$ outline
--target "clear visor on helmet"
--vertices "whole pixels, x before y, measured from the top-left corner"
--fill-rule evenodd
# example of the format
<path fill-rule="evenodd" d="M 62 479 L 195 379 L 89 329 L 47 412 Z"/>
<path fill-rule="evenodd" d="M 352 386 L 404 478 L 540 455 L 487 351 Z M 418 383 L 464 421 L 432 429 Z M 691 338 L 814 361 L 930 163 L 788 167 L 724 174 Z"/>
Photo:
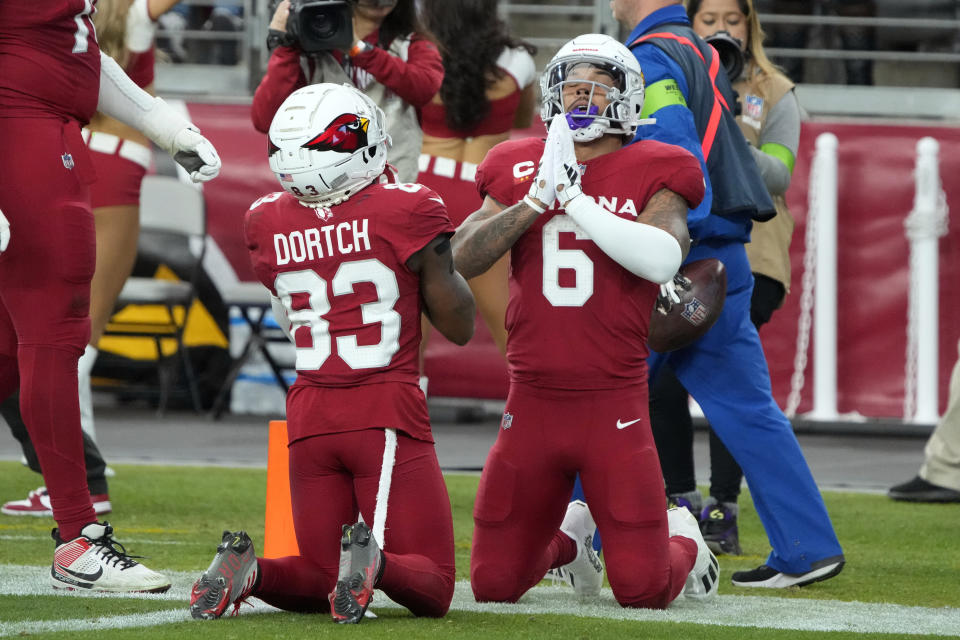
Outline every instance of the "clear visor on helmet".
<path fill-rule="evenodd" d="M 606 61 L 577 59 L 572 61 L 560 62 L 550 72 L 550 86 L 553 87 L 561 83 L 572 81 L 592 81 L 602 84 L 606 87 L 623 90 L 625 86 L 625 73 L 623 69 Z"/>

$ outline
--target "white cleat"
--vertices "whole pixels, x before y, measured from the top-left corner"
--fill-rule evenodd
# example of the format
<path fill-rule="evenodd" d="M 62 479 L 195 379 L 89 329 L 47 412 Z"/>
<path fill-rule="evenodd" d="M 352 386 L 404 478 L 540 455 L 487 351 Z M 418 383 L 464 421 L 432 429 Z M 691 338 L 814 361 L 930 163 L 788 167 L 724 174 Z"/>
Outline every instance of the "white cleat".
<path fill-rule="evenodd" d="M 66 542 L 60 538 L 58 529 L 53 530 L 53 537 L 57 544 L 51 571 L 51 583 L 54 588 L 115 592 L 146 592 L 159 593 L 167 591 L 171 585 L 170 581 L 162 575 L 149 569 L 128 556 L 123 546 L 112 538 L 113 528 L 107 523 L 93 523 L 84 526 L 79 537 Z"/>
<path fill-rule="evenodd" d="M 599 595 L 603 580 L 603 566 L 593 546 L 593 537 L 596 526 L 586 503 L 578 499 L 568 504 L 566 514 L 560 528 L 562 532 L 572 538 L 577 543 L 577 555 L 573 561 L 559 568 L 558 573 L 563 576 L 562 580 L 570 582 L 579 598 L 593 598 Z"/>
<path fill-rule="evenodd" d="M 686 597 L 694 600 L 705 601 L 711 600 L 717 595 L 719 580 L 719 564 L 715 556 L 706 543 L 700 530 L 698 521 L 687 508 L 675 507 L 667 510 L 668 527 L 670 537 L 679 536 L 691 539 L 696 542 L 698 551 L 694 566 L 687 577 L 682 594 Z"/>

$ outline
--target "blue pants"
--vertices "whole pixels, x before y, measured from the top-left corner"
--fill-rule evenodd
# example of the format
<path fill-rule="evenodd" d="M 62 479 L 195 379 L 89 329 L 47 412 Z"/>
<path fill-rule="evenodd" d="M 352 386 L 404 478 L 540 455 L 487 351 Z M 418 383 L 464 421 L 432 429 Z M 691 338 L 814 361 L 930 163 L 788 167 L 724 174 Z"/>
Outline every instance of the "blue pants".
<path fill-rule="evenodd" d="M 843 558 L 842 551 L 820 494 L 787 418 L 773 399 L 767 364 L 757 332 L 749 318 L 753 279 L 743 245 L 733 242 L 716 245 L 698 245 L 691 249 L 687 262 L 712 257 L 720 259 L 726 267 L 728 285 L 725 306 L 715 325 L 699 340 L 686 348 L 665 354 L 652 353 L 648 361 L 652 382 L 663 363 L 669 361 L 680 381 L 699 404 L 715 432 L 742 468 L 758 514 L 773 549 L 766 562 L 771 568 L 788 573 L 803 573 Z M 574 498 L 583 497 L 575 491 Z"/>

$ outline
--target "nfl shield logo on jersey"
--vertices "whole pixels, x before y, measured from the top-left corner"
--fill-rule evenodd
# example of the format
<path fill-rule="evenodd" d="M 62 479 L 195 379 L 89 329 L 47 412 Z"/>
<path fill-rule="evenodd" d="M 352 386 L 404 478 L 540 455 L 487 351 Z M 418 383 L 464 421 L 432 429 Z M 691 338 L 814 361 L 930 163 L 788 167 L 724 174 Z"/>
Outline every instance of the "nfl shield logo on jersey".
<path fill-rule="evenodd" d="M 744 102 L 744 114 L 753 119 L 758 120 L 761 118 L 762 114 L 764 100 L 760 97 L 755 95 L 746 95 Z"/>
<path fill-rule="evenodd" d="M 75 165 L 74 159 L 70 153 L 64 153 L 62 156 L 62 161 L 65 168 L 69 170 L 73 169 Z"/>
<path fill-rule="evenodd" d="M 501 429 L 505 430 L 510 428 L 512 425 L 513 418 L 512 414 L 508 413 L 504 413 L 501 422 Z"/>
<path fill-rule="evenodd" d="M 759 129 L 762 127 L 762 120 L 764 100 L 759 96 L 748 94 L 743 101 L 743 114 L 742 118 L 743 122 L 754 128 Z"/>

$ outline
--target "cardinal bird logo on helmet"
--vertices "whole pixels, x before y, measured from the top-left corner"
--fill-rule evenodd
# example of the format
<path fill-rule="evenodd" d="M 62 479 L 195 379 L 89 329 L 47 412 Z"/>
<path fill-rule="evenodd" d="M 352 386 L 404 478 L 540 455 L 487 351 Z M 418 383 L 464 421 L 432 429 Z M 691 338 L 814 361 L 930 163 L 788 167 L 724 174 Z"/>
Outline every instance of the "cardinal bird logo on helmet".
<path fill-rule="evenodd" d="M 307 149 L 319 151 L 333 151 L 349 153 L 368 147 L 367 133 L 369 125 L 369 119 L 361 117 L 355 114 L 345 113 L 336 118 L 318 135 L 301 146 Z"/>

